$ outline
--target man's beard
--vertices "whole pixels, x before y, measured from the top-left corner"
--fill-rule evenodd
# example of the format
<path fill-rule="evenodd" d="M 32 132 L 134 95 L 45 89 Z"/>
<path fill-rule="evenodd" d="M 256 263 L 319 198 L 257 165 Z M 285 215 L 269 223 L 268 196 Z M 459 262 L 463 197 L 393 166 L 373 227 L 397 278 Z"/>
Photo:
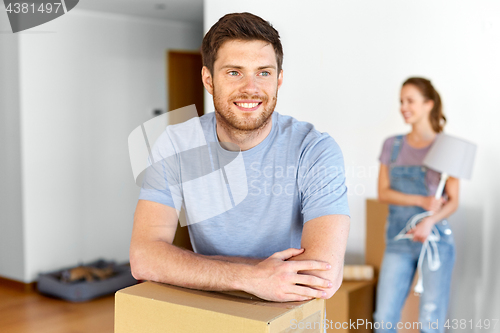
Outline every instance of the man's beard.
<path fill-rule="evenodd" d="M 214 88 L 214 98 L 213 98 L 216 114 L 221 121 L 224 128 L 234 134 L 238 133 L 242 134 L 242 132 L 258 132 L 258 130 L 266 125 L 269 121 L 277 102 L 277 92 L 271 99 L 266 95 L 258 96 L 260 95 L 250 95 L 242 94 L 232 97 L 229 101 L 218 98 Z M 236 100 L 259 100 L 262 102 L 261 106 L 263 109 L 257 117 L 253 117 L 257 111 L 248 112 L 248 118 L 245 114 L 240 117 L 233 112 L 231 108 Z"/>

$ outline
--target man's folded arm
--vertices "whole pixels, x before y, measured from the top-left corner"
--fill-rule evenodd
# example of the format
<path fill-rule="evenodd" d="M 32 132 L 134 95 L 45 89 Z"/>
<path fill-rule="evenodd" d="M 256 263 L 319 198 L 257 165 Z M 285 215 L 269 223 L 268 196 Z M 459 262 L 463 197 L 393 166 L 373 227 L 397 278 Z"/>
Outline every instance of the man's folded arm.
<path fill-rule="evenodd" d="M 223 255 L 206 256 L 197 254 L 201 256 L 208 258 L 212 260 L 219 260 L 229 262 L 245 264 L 250 265 L 255 265 L 261 262 L 267 258 L 242 257 L 236 256 L 221 256 Z"/>
<path fill-rule="evenodd" d="M 247 258 L 199 255 L 172 245 L 177 223 L 177 213 L 174 208 L 154 202 L 145 200 L 139 200 L 135 214 L 130 251 L 130 262 L 133 276 L 137 279 L 144 280 L 149 280 L 196 289 L 220 291 L 227 290 L 242 290 L 267 300 L 278 301 L 300 301 L 316 298 L 324 298 L 328 295 L 320 288 L 326 288 L 332 283 L 326 279 L 316 276 L 296 273 L 300 271 L 327 271 L 331 269 L 329 264 L 315 260 L 305 260 L 294 262 L 286 260 L 303 253 L 303 249 L 295 249 L 291 248 L 274 254 L 264 260 Z"/>
<path fill-rule="evenodd" d="M 336 292 L 342 283 L 343 273 L 344 259 L 350 223 L 350 216 L 337 214 L 335 215 L 327 215 L 315 218 L 309 221 L 304 224 L 301 242 L 301 247 L 305 249 L 303 253 L 289 259 L 290 261 L 311 260 L 315 260 L 327 262 L 331 265 L 332 269 L 327 271 L 300 271 L 303 273 L 313 275 L 330 280 L 333 285 L 331 288 L 324 288 L 329 299 Z"/>
<path fill-rule="evenodd" d="M 135 214 L 130 250 L 130 261 L 132 273 L 136 279 L 149 280 L 191 288 L 207 290 L 235 290 L 240 275 L 239 271 L 247 264 L 223 260 L 213 260 L 205 256 L 196 254 L 191 251 L 185 250 L 172 245 L 177 226 L 178 216 L 174 208 L 155 202 L 144 200 L 139 200 Z"/>

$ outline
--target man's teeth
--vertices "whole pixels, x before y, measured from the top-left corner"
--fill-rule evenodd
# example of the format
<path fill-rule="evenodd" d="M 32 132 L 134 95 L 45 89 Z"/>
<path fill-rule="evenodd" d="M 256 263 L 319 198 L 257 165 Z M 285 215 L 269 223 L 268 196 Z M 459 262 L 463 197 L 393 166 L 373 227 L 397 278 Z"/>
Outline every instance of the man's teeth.
<path fill-rule="evenodd" d="M 236 105 L 237 105 L 244 108 L 253 108 L 259 105 L 259 103 L 236 103 Z"/>

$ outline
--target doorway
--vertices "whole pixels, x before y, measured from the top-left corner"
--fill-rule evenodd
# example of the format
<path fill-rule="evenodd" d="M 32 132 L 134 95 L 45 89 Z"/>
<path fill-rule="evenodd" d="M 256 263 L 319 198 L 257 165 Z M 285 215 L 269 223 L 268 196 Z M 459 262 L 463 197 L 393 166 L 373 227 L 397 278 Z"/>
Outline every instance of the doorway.
<path fill-rule="evenodd" d="M 204 88 L 201 78 L 202 61 L 200 52 L 186 51 L 168 51 L 167 56 L 167 61 L 168 103 L 168 110 L 172 111 L 192 104 L 196 105 L 198 116 L 201 117 L 204 113 Z M 173 243 L 173 245 L 189 250 L 193 250 L 191 244 L 187 227 L 182 227 L 179 221 Z M 185 221 L 185 214 L 182 210 L 178 220 Z"/>
<path fill-rule="evenodd" d="M 193 104 L 195 104 L 199 116 L 201 117 L 204 113 L 204 87 L 201 78 L 202 61 L 200 52 L 186 51 L 168 51 L 167 59 L 168 77 L 168 81 L 169 111 Z"/>

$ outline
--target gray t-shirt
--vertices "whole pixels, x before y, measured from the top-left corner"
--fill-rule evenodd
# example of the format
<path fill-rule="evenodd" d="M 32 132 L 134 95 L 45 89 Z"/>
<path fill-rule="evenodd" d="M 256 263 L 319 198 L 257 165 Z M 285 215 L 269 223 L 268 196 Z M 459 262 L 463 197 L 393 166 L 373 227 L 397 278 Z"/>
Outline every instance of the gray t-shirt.
<path fill-rule="evenodd" d="M 409 145 L 407 141 L 406 134 L 403 138 L 399 154 L 394 164 L 397 166 L 420 166 L 424 167 L 422 162 L 435 140 L 429 145 L 423 148 L 415 148 Z M 429 191 L 429 195 L 434 195 L 437 189 L 440 179 L 440 173 L 431 169 L 427 169 L 426 178 L 426 184 Z M 382 164 L 389 166 L 390 164 L 392 147 L 396 136 L 392 136 L 385 140 L 381 154 L 379 159 Z"/>
<path fill-rule="evenodd" d="M 326 133 L 320 133 L 311 124 L 274 112 L 272 116 L 272 129 L 268 136 L 258 145 L 248 150 L 236 154 L 222 148 L 217 138 L 215 113 L 210 113 L 178 125 L 168 126 L 153 147 L 151 154 L 155 161 L 174 155 L 170 163 L 161 162 L 153 177 L 145 177 L 139 199 L 154 201 L 179 209 L 185 208 L 191 242 L 195 252 L 207 255 L 266 257 L 288 248 L 300 248 L 301 237 L 304 223 L 317 217 L 333 214 L 349 215 L 343 158 L 341 150 L 333 138 Z M 164 178 L 175 179 L 167 187 Z"/>

